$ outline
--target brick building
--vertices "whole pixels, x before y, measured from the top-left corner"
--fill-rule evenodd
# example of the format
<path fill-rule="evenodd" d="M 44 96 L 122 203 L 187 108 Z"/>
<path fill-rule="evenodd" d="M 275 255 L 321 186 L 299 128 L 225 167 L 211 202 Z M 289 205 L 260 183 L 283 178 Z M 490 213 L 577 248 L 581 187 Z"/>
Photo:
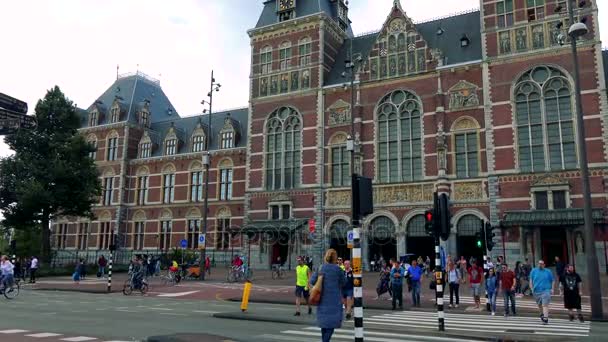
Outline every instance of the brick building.
<path fill-rule="evenodd" d="M 396 0 L 384 23 L 378 23 L 379 31 L 354 37 L 346 3 L 341 0 L 266 1 L 257 24 L 250 32 L 252 59 L 249 108 L 213 115 L 211 142 L 212 153 L 210 226 L 230 216 L 230 225 L 241 227 L 242 239 L 231 244 L 249 252 L 254 267 L 267 267 L 278 258 L 291 261 L 294 255 L 309 254 L 318 259 L 322 250 L 330 246 L 347 256 L 346 239 L 350 214 L 350 153 L 345 149 L 353 120 L 358 150 L 353 161 L 358 172 L 373 179 L 375 212 L 363 221 L 363 256 L 365 266 L 376 257 L 390 258 L 408 253 L 425 256 L 433 253 L 432 240 L 424 233 L 423 211 L 431 206 L 433 191 L 439 188 L 449 191 L 452 204 L 452 235 L 443 245 L 451 255 L 481 256 L 474 237 L 484 219 L 500 227 L 493 255 L 505 255 L 508 261 L 560 257 L 583 270 L 582 199 L 576 144 L 571 51 L 561 36 L 568 27 L 565 10 L 555 13 L 556 5 L 566 6 L 567 1 L 541 0 L 480 0 L 480 9 L 426 22 L 414 22 Z M 145 78 L 135 76 L 120 79 L 87 111 L 82 133 L 98 140 L 98 160 L 104 180 L 114 179 L 113 203 L 98 208 L 100 222 L 89 225 L 98 242 L 89 241 L 90 248 L 103 247 L 105 222 L 112 222 L 118 233 L 124 232 L 126 248 L 140 249 L 137 222 L 144 222 L 144 248 L 163 247 L 164 224 L 172 225 L 172 244 L 187 235 L 190 219 L 200 215 L 201 205 L 192 200 L 192 174 L 197 169 L 201 154 L 192 150 L 195 132 L 208 133 L 204 118 L 179 118 L 157 84 Z M 606 177 L 608 173 L 606 117 L 608 109 L 604 63 L 608 56 L 602 51 L 597 22 L 597 1 L 590 1 L 576 12 L 578 18 L 585 18 L 590 31 L 579 43 L 583 105 L 596 227 L 596 244 L 601 264 L 605 264 Z M 233 171 L 231 200 L 220 200 L 221 172 L 230 167 Z M 167 174 L 175 174 L 175 201 L 169 205 L 162 203 Z M 140 177 L 149 176 L 150 203 L 137 203 Z M 350 77 L 344 77 L 346 59 L 355 62 L 354 105 L 351 111 Z M 83 223 L 67 225 L 72 235 L 62 247 L 77 247 Z M 224 129 L 234 129 L 234 148 L 220 148 Z M 176 154 L 167 155 L 169 137 L 177 137 Z M 140 155 L 145 140 L 153 146 L 149 157 Z M 120 108 L 122 121 L 111 121 L 113 109 Z M 150 91 L 139 93 L 134 85 L 137 79 Z M 90 125 L 91 116 L 97 112 L 102 125 Z M 314 218 L 317 232 L 309 234 L 308 221 Z M 116 161 L 109 161 L 107 150 L 118 150 Z M 58 221 L 55 229 L 59 237 L 63 229 Z M 142 113 L 149 113 L 149 120 L 142 124 Z"/>

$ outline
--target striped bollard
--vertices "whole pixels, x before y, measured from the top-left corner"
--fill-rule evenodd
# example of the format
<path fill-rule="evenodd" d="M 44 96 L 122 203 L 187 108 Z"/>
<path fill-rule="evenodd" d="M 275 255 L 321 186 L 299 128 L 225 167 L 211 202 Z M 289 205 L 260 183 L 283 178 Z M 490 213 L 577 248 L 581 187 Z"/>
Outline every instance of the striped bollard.
<path fill-rule="evenodd" d="M 353 262 L 354 304 L 354 330 L 355 342 L 364 342 L 363 316 L 363 306 L 362 301 L 363 297 L 362 286 L 362 271 L 361 248 L 361 242 L 360 237 L 361 231 L 358 220 L 353 222 L 353 241 L 352 258 Z"/>
<path fill-rule="evenodd" d="M 444 302 L 444 295 L 443 291 L 444 286 L 443 281 L 443 276 L 441 266 L 440 251 L 440 247 L 439 236 L 435 236 L 435 257 L 436 255 L 435 264 L 436 296 L 436 300 L 438 319 L 438 331 L 445 331 L 445 325 Z"/>
<path fill-rule="evenodd" d="M 110 251 L 109 257 L 108 268 L 108 275 L 107 292 L 110 293 L 111 293 L 112 272 L 113 262 L 113 251 Z"/>

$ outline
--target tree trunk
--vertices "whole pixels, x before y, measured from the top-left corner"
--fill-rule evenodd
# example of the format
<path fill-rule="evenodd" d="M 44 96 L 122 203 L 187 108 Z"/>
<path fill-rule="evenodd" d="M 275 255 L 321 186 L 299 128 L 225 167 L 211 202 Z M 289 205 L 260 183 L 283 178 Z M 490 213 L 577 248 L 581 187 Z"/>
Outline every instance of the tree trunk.
<path fill-rule="evenodd" d="M 41 253 L 40 257 L 42 262 L 46 263 L 47 265 L 50 264 L 51 254 L 51 247 L 50 236 L 49 221 L 50 221 L 48 216 L 44 216 L 41 220 Z"/>

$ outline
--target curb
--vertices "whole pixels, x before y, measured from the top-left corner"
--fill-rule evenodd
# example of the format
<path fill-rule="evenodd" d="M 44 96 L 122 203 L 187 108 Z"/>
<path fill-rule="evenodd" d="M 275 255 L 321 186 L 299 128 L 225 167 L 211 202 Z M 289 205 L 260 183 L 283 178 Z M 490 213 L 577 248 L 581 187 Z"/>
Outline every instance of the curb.
<path fill-rule="evenodd" d="M 30 290 L 37 291 L 47 291 L 68 292 L 77 292 L 81 293 L 98 294 L 108 294 L 107 289 L 100 290 L 98 289 L 80 289 L 58 288 L 34 288 Z M 111 293 L 121 293 L 123 289 L 112 289 Z"/>
<path fill-rule="evenodd" d="M 238 312 L 240 313 L 216 313 L 211 316 L 215 318 L 240 320 L 260 322 L 275 323 L 279 323 L 297 325 L 302 325 L 308 326 L 316 324 L 314 320 L 298 320 L 286 318 L 277 318 L 268 316 L 250 315 L 246 313 Z"/>

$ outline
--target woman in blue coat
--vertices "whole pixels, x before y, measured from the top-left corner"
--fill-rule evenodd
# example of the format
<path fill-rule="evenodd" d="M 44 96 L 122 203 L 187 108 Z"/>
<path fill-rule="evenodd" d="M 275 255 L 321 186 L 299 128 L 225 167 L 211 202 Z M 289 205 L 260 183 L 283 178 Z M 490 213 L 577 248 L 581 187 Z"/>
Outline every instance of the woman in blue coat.
<path fill-rule="evenodd" d="M 317 311 L 317 323 L 321 330 L 323 342 L 329 342 L 335 329 L 341 327 L 343 318 L 342 295 L 342 290 L 346 282 L 345 274 L 337 264 L 337 252 L 333 249 L 329 249 L 325 255 L 325 262 L 311 278 L 311 284 L 314 285 L 318 279 L 318 275 L 323 275 L 323 284 L 320 302 Z"/>

